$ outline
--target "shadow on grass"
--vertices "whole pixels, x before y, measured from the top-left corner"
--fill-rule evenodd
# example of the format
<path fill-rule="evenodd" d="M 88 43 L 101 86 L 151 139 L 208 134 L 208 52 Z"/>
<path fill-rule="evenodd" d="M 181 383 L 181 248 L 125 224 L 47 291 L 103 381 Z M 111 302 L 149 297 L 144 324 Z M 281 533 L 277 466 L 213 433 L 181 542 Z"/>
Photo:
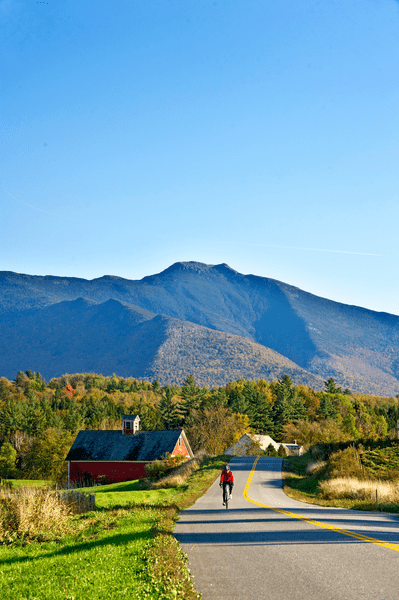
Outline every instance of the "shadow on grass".
<path fill-rule="evenodd" d="M 153 538 L 152 531 L 144 532 L 140 532 L 118 533 L 90 541 L 86 541 L 78 542 L 61 547 L 59 550 L 46 552 L 45 550 L 33 556 L 13 557 L 8 559 L 0 560 L 0 565 L 8 565 L 22 563 L 29 563 L 59 556 L 78 555 L 83 552 L 89 551 L 95 548 L 97 549 L 108 546 L 125 546 L 139 539 L 149 540 Z"/>
<path fill-rule="evenodd" d="M 135 481 L 124 482 L 120 484 L 112 484 L 109 486 L 98 486 L 94 487 L 82 488 L 82 491 L 88 492 L 105 494 L 108 493 L 123 492 L 138 491 L 142 491 L 140 480 L 133 480 Z"/>
<path fill-rule="evenodd" d="M 147 523 L 145 531 L 127 531 L 119 533 L 115 531 L 119 517 L 117 507 L 103 508 L 99 512 L 104 514 L 109 513 L 115 513 L 115 520 L 110 522 L 98 519 L 91 523 L 85 531 L 81 531 L 76 539 L 64 544 L 58 543 L 60 549 L 54 550 L 54 542 L 36 543 L 30 546 L 26 546 L 27 552 L 26 556 L 12 557 L 5 559 L 0 559 L 0 565 L 32 562 L 53 557 L 67 555 L 89 551 L 94 548 L 100 548 L 106 546 L 117 546 L 126 545 L 139 539 L 150 541 L 159 529 L 159 518 L 152 516 L 151 511 L 171 517 L 177 512 L 177 507 L 173 506 L 161 507 L 157 505 L 143 504 L 132 506 L 132 512 L 143 511 L 142 523 Z M 97 511 L 78 516 L 81 521 L 89 521 L 95 517 Z M 136 523 L 121 524 L 124 529 L 141 527 Z M 27 555 L 31 549 L 37 553 L 33 556 Z M 111 528 L 114 533 L 106 534 Z M 51 550 L 47 550 L 48 544 L 52 546 Z M 81 540 L 79 536 L 85 536 L 85 539 Z M 11 546 L 10 552 L 16 547 Z M 125 511 L 127 507 L 120 507 Z"/>
<path fill-rule="evenodd" d="M 301 492 L 308 494 L 316 495 L 319 490 L 319 482 L 316 477 L 312 475 L 306 478 L 287 476 L 283 477 L 283 486 L 287 486 L 292 489 Z"/>

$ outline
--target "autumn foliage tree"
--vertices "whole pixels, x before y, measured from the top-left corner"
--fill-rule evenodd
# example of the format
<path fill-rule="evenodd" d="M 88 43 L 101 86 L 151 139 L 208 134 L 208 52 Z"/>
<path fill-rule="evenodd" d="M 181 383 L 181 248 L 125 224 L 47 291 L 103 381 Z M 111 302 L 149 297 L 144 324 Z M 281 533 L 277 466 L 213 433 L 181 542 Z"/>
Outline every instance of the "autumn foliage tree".
<path fill-rule="evenodd" d="M 230 446 L 249 430 L 249 421 L 247 416 L 234 413 L 231 409 L 221 406 L 215 407 L 207 407 L 192 414 L 192 423 L 187 431 L 190 442 L 194 452 L 200 449 L 204 449 L 208 454 L 215 455 L 221 454 Z"/>
<path fill-rule="evenodd" d="M 17 453 L 13 446 L 8 442 L 4 442 L 0 449 L 0 478 L 5 478 L 12 477 L 14 473 Z"/>
<path fill-rule="evenodd" d="M 397 436 L 396 424 L 399 417 L 399 398 L 381 398 L 342 390 L 332 378 L 328 379 L 323 390 L 315 391 L 304 385 L 295 385 L 290 375 L 283 375 L 276 381 L 239 379 L 211 389 L 198 386 L 193 375 L 186 376 L 181 385 L 162 385 L 156 380 L 152 382 L 114 375 L 107 376 L 91 373 L 65 374 L 46 383 L 40 373 L 29 371 L 19 371 L 13 382 L 0 376 L 0 448 L 9 442 L 17 453 L 15 475 L 21 478 L 30 477 L 63 478 L 67 470 L 63 457 L 79 429 L 119 429 L 123 414 L 140 414 L 141 430 L 185 429 L 192 447 L 196 449 L 203 447 L 213 454 L 224 450 L 246 432 L 269 435 L 280 442 L 297 441 L 306 446 L 318 443 L 363 440 L 378 440 Z"/>
<path fill-rule="evenodd" d="M 67 464 L 65 458 L 75 438 L 76 437 L 65 431 L 58 431 L 55 429 L 47 429 L 35 442 L 31 451 L 28 464 L 27 469 L 31 478 L 38 479 L 48 479 L 59 482 L 63 482 L 67 481 Z"/>

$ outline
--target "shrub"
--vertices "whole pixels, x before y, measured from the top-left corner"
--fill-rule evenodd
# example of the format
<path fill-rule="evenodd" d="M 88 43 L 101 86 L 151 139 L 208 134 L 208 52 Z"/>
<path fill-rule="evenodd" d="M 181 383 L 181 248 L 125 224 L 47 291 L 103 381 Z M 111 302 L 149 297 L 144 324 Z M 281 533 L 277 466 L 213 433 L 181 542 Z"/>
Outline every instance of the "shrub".
<path fill-rule="evenodd" d="M 6 478 L 11 477 L 15 474 L 15 465 L 17 453 L 10 443 L 4 442 L 0 449 L 0 477 Z"/>
<path fill-rule="evenodd" d="M 200 467 L 201 459 L 197 457 L 184 462 L 171 471 L 165 476 L 153 484 L 153 488 L 168 488 L 177 486 L 182 485 L 187 478 L 196 470 Z"/>
<path fill-rule="evenodd" d="M 57 495 L 61 502 L 63 502 L 70 510 L 74 514 L 79 514 L 91 511 L 95 509 L 95 495 L 85 493 L 80 491 L 74 490 L 61 490 L 56 492 Z"/>
<path fill-rule="evenodd" d="M 9 480 L 4 480 L 0 478 L 0 491 L 11 490 L 13 489 L 13 482 Z"/>
<path fill-rule="evenodd" d="M 157 460 L 150 463 L 145 466 L 146 474 L 153 479 L 157 480 L 159 479 L 180 465 L 187 460 L 187 456 L 177 456 L 173 457 L 169 454 L 161 460 Z"/>
<path fill-rule="evenodd" d="M 332 479 L 338 477 L 350 477 L 365 478 L 365 473 L 364 468 L 360 460 L 358 452 L 354 446 L 351 446 L 343 450 L 340 450 L 334 453 L 329 457 L 328 466 L 328 476 Z"/>
<path fill-rule="evenodd" d="M 311 461 L 307 463 L 306 468 L 306 473 L 310 475 L 313 474 L 318 474 L 324 470 L 327 464 L 327 462 L 325 461 L 321 461 L 317 460 L 315 461 Z"/>
<path fill-rule="evenodd" d="M 265 454 L 266 456 L 270 456 L 277 457 L 278 455 L 279 454 L 271 442 L 267 448 L 266 447 Z"/>
<path fill-rule="evenodd" d="M 287 452 L 285 447 L 281 444 L 280 445 L 278 451 L 278 456 L 281 457 L 285 457 L 287 456 Z"/>

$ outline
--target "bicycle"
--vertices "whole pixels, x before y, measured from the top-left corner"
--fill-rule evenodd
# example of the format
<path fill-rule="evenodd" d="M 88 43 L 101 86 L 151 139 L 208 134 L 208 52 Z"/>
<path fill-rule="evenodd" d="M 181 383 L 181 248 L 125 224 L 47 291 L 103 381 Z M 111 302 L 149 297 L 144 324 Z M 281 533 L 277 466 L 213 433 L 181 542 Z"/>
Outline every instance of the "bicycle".
<path fill-rule="evenodd" d="M 228 505 L 230 498 L 230 486 L 229 482 L 223 482 L 222 487 L 223 485 L 223 504 L 224 504 L 226 509 L 228 509 Z"/>

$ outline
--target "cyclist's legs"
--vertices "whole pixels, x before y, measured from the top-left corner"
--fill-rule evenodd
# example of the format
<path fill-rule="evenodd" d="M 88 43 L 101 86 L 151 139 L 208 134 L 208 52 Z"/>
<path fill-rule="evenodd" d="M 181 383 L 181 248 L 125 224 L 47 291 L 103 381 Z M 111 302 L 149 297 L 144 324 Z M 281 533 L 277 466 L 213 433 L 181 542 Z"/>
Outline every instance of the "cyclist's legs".
<path fill-rule="evenodd" d="M 224 482 L 223 485 L 223 502 L 225 502 L 229 495 L 229 482 Z"/>

